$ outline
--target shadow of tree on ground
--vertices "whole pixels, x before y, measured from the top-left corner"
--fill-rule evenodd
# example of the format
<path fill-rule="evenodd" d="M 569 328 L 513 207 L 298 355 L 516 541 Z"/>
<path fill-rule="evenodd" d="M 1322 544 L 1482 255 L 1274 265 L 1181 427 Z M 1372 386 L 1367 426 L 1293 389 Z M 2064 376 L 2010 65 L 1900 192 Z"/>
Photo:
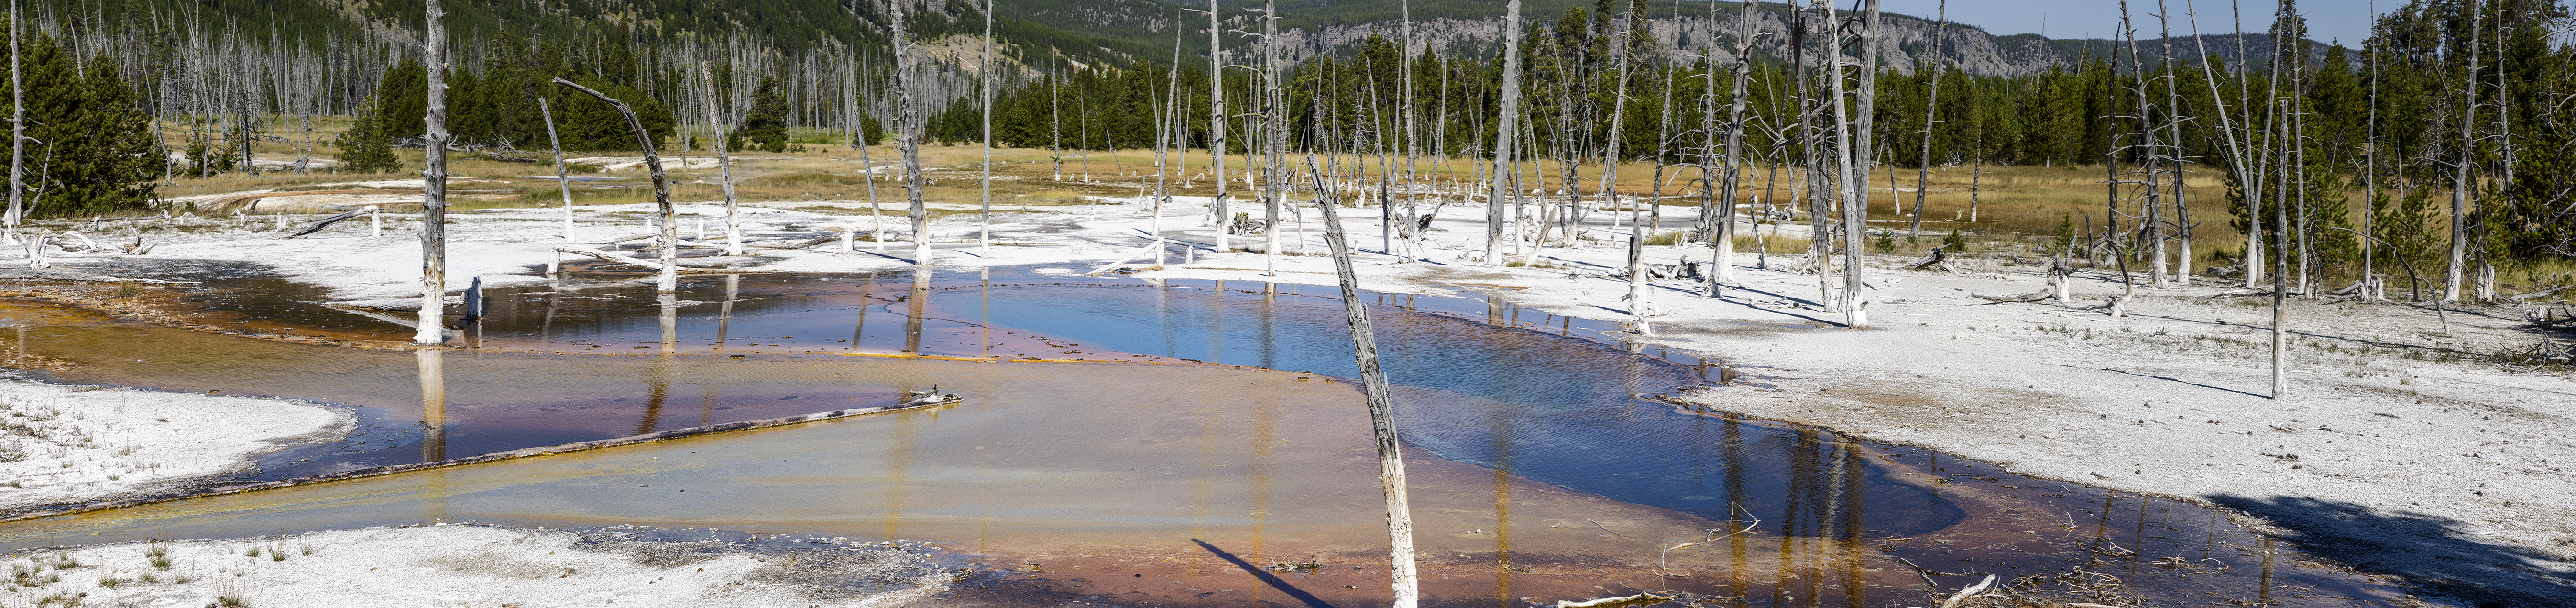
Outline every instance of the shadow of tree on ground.
<path fill-rule="evenodd" d="M 2576 560 L 2491 541 L 2471 533 L 2462 522 L 2419 513 L 2380 511 L 2364 505 L 2295 497 L 2254 498 L 2227 494 L 2207 497 L 2218 504 L 2265 518 L 2288 532 L 2280 538 L 2313 557 L 2363 573 L 2393 577 L 2427 595 L 2454 598 L 2485 607 L 2535 607 L 2576 605 Z"/>

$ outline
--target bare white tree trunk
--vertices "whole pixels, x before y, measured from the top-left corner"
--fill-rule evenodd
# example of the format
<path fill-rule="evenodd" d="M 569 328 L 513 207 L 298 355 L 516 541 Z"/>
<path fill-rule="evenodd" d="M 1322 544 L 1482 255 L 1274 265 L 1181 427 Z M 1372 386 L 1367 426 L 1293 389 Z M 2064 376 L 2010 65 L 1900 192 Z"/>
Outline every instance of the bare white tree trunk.
<path fill-rule="evenodd" d="M 1284 157 L 1286 111 L 1283 84 L 1281 80 L 1280 42 L 1278 36 L 1276 0 L 1265 0 L 1263 50 L 1263 96 L 1264 116 L 1261 129 L 1265 160 L 1262 182 L 1265 212 L 1265 271 L 1268 276 L 1277 276 L 1277 262 L 1280 251 L 1280 207 L 1283 201 L 1286 168 Z"/>
<path fill-rule="evenodd" d="M 1335 208 L 1339 205 L 1329 183 L 1333 183 L 1317 172 L 1318 200 L 1326 227 L 1325 239 L 1332 254 L 1356 356 L 1375 438 L 1390 539 L 1390 571 L 1393 596 L 1392 608 L 1417 608 L 1419 591 L 1404 463 L 1394 418 L 1392 394 L 1378 360 L 1370 316 L 1357 291 L 1357 280 L 1346 235 Z M 1313 169 L 1314 158 L 1310 155 L 1307 161 Z"/>
<path fill-rule="evenodd" d="M 1925 113 L 1926 118 L 1921 154 L 1918 160 L 1918 181 L 1909 237 L 1919 237 L 1921 232 L 1922 214 L 1927 191 L 1929 167 L 1932 163 L 1932 147 L 1934 131 L 1938 123 L 1937 116 L 1942 64 L 1938 63 L 1940 57 L 1941 37 L 1946 27 L 1946 0 L 1941 0 L 1937 6 L 1932 55 L 1935 59 Z"/>
<path fill-rule="evenodd" d="M 2172 175 L 2171 193 L 2173 200 L 2175 235 L 2178 239 L 2177 264 L 2174 275 L 2182 287 L 2190 287 L 2193 270 L 2192 225 L 2186 190 L 2186 173 L 2183 169 L 2184 160 L 2177 157 Z M 2166 72 L 2168 96 L 2167 107 L 2170 138 L 2179 155 L 2184 141 L 2182 113 L 2183 105 L 2179 93 L 2178 72 L 2169 65 Z M 2158 0 L 2158 16 L 2164 57 L 2173 57 L 2170 17 L 2165 0 Z M 2365 223 L 2369 215 L 2365 212 Z"/>
<path fill-rule="evenodd" d="M 1744 164 L 1741 157 L 1752 47 L 1756 36 L 1752 27 L 1758 4 L 1753 0 L 1746 0 L 1741 12 L 1725 148 L 1726 168 L 1720 182 L 1716 185 L 1717 207 L 1713 216 L 1711 272 L 1708 276 L 1707 295 L 1716 297 L 1719 284 L 1735 280 L 1732 263 L 1736 198 Z M 1713 136 L 1715 130 L 1713 109 L 1704 101 L 1703 133 Z M 1714 101 L 1714 77 L 1706 77 L 1703 99 Z M 1710 40 L 1714 41 L 1714 29 L 1717 18 L 1715 0 L 1710 0 Z M 1703 180 L 1710 179 L 1705 153 L 1700 167 Z M 1712 187 L 1703 183 L 1704 192 Z"/>
<path fill-rule="evenodd" d="M 556 78 L 551 82 L 592 96 L 608 104 L 621 113 L 638 142 L 646 167 L 650 171 L 658 207 L 660 232 L 659 245 L 661 263 L 656 293 L 669 294 L 676 291 L 678 236 L 675 208 L 670 200 L 667 176 L 656 151 L 653 139 L 628 103 L 562 78 Z"/>
<path fill-rule="evenodd" d="M 707 93 L 705 103 L 712 145 L 718 156 L 721 186 L 725 197 L 727 216 L 726 220 L 728 241 L 727 256 L 741 256 L 743 249 L 739 220 L 739 206 L 730 170 L 730 161 L 725 124 L 710 71 L 704 62 L 700 62 L 699 69 Z M 681 147 L 685 152 L 687 147 L 684 141 Z"/>
<path fill-rule="evenodd" d="M 2203 71 L 2219 120 L 2219 130 L 2227 147 L 2231 168 L 2237 175 L 2245 193 L 2250 228 L 2247 232 L 2247 244 L 2241 265 L 2244 269 L 2247 287 L 2254 287 L 2260 275 L 2260 215 L 2255 202 L 2262 183 L 2262 173 L 2255 169 L 2255 161 L 2248 153 L 2255 152 L 2249 138 L 2253 120 L 2251 108 L 2245 108 L 2247 123 L 2242 130 L 2232 124 L 2228 110 L 2229 104 L 2224 101 L 2215 71 L 2209 62 L 2203 61 Z M 2193 3 L 2186 0 L 2186 13 L 2191 19 L 2195 42 L 2202 57 L 2209 56 L 2204 37 L 2200 35 Z M 2238 37 L 2240 53 L 2244 47 L 2241 31 Z M 2243 84 L 2240 80 L 2240 98 Z"/>
<path fill-rule="evenodd" d="M 0 220 L 5 222 L 7 237 L 14 240 L 23 212 L 25 137 L 24 132 L 25 110 L 20 52 L 20 17 L 17 0 L 11 0 L 9 10 L 11 77 L 12 102 L 11 129 L 12 135 L 10 177 L 7 212 Z"/>
<path fill-rule="evenodd" d="M 1226 113 L 1223 93 L 1224 73 L 1222 57 L 1221 34 L 1223 29 L 1217 0 L 1209 0 L 1210 80 L 1210 147 L 1213 170 L 1215 193 L 1210 202 L 1211 223 L 1215 228 L 1215 252 L 1231 251 L 1230 239 L 1231 217 L 1228 206 L 1226 170 L 1227 142 Z"/>
<path fill-rule="evenodd" d="M 2154 105 L 2150 101 L 2150 79 L 2140 58 L 2135 30 L 2128 11 L 2127 0 L 2119 2 L 2122 17 L 2118 32 L 2125 37 L 2129 52 L 2129 62 L 2136 87 L 2138 131 L 2145 171 L 2140 181 L 2145 233 L 2151 240 L 2149 247 L 2151 259 L 2148 266 L 2151 287 L 2159 290 L 2167 288 L 2167 256 L 2166 227 L 2162 211 L 2165 201 L 2158 173 L 2169 159 L 2159 150 L 2160 129 L 2153 121 Z"/>
<path fill-rule="evenodd" d="M 1838 146 L 1836 164 L 1841 183 L 1845 274 L 1841 303 L 1847 326 L 1853 329 L 1867 329 L 1865 288 L 1862 274 L 1866 242 L 1867 184 L 1871 149 L 1872 121 L 1878 52 L 1879 0 L 1869 0 L 1866 5 L 1862 29 L 1857 38 L 1864 57 L 1860 63 L 1857 110 L 1848 107 L 1838 51 L 1828 51 L 1835 63 L 1830 70 Z M 1828 23 L 1836 22 L 1830 4 L 1826 4 Z"/>
<path fill-rule="evenodd" d="M 1794 186 L 1793 192 L 1802 187 L 1810 218 L 1810 260 L 1819 279 L 1819 305 L 1827 312 L 1837 312 L 1840 301 L 1834 296 L 1833 265 L 1830 261 L 1832 246 L 1832 227 L 1829 220 L 1830 206 L 1825 190 L 1826 174 L 1820 166 L 1819 136 L 1815 127 L 1815 115 L 1821 110 L 1814 93 L 1816 75 L 1808 73 L 1811 59 L 1807 39 L 1814 36 L 1816 27 L 1805 10 L 1798 10 L 1795 15 L 1797 22 L 1790 47 L 1793 52 L 1793 73 L 1797 74 L 1799 91 L 1798 125 L 1802 150 L 1801 163 L 1806 174 L 1802 186 Z M 1840 52 L 1833 50 L 1837 39 L 1829 31 L 1824 48 L 1816 51 L 1813 60 L 1824 60 L 1829 67 Z M 1828 68 L 1815 71 L 1839 79 L 1838 71 Z M 1830 7 L 1818 4 L 1819 10 Z M 1827 24 L 1833 23 L 1828 15 Z"/>
<path fill-rule="evenodd" d="M 1504 69 L 1500 86 L 1501 102 L 1494 156 L 1493 180 L 1487 204 L 1487 237 L 1485 247 L 1485 263 L 1494 266 L 1503 265 L 1502 240 L 1507 194 L 1517 197 L 1517 192 L 1511 188 L 1508 178 L 1514 171 L 1511 165 L 1520 109 L 1520 71 L 1519 50 L 1522 37 L 1519 0 L 1509 0 L 1504 28 Z"/>
<path fill-rule="evenodd" d="M 447 45 L 441 0 L 425 0 L 426 39 L 425 44 L 426 84 L 425 143 L 426 148 L 422 244 L 423 264 L 421 305 L 414 344 L 434 345 L 444 342 L 443 309 L 445 262 L 443 219 L 446 197 L 447 160 L 444 149 L 447 143 L 446 104 Z"/>
<path fill-rule="evenodd" d="M 2467 235 L 2467 197 L 2471 184 L 2470 175 L 2476 141 L 2473 128 L 2477 97 L 2476 73 L 2480 70 L 2480 38 L 2483 33 L 2483 10 L 2472 4 L 2471 34 L 2467 57 L 2470 82 L 2461 87 L 2463 98 L 2456 157 L 2453 167 L 2453 188 L 2451 194 L 2450 243 L 2442 302 L 2456 302 L 2460 300 L 2460 293 L 2465 274 Z"/>
<path fill-rule="evenodd" d="M 1600 182 L 1605 208 L 1617 203 L 1617 174 L 1621 159 L 1621 147 L 1631 63 L 1630 30 L 1643 15 L 1639 12 L 1636 0 L 1631 0 L 1628 13 L 1620 19 L 1621 26 L 1610 47 L 1616 54 L 1617 88 L 1613 93 L 1614 99 Z M 1641 335 L 1652 336 L 1648 308 L 1648 274 L 1645 269 L 1643 243 L 1645 233 L 1642 226 L 1631 226 L 1628 267 L 1629 271 L 1629 291 L 1627 298 L 1632 320 Z M 1578 217 L 1575 223 L 1569 225 L 1569 233 L 1580 230 Z M 1619 216 L 1612 210 L 1611 215 L 1615 224 Z"/>
<path fill-rule="evenodd" d="M 564 159 L 559 137 L 555 124 L 551 117 L 550 104 L 545 96 L 540 95 L 537 99 L 540 104 L 541 116 L 546 124 L 558 174 L 558 181 L 564 210 L 563 227 L 563 237 L 568 242 L 573 238 L 574 222 L 574 212 L 569 190 L 568 168 Z"/>
<path fill-rule="evenodd" d="M 923 177 L 921 173 L 919 152 L 920 126 L 916 116 L 909 50 L 910 45 L 908 32 L 905 26 L 904 0 L 892 0 L 887 4 L 890 8 L 891 22 L 890 33 L 895 58 L 894 75 L 897 103 L 896 121 L 898 142 L 902 152 L 905 184 L 908 194 L 915 252 L 913 261 L 916 265 L 927 266 L 935 264 L 928 234 L 928 217 L 923 192 Z"/>
<path fill-rule="evenodd" d="M 993 87 L 998 83 L 993 74 L 992 58 L 994 50 L 993 26 L 995 7 L 993 0 L 986 0 L 984 11 L 985 24 L 980 93 L 982 150 L 981 203 L 979 219 L 979 255 L 989 260 L 991 253 L 991 221 L 992 133 L 992 113 Z"/>
<path fill-rule="evenodd" d="M 886 243 L 883 232 L 884 225 L 881 205 L 874 182 L 875 168 L 871 159 L 870 150 L 873 146 L 864 141 L 864 135 L 862 135 L 860 154 L 864 168 L 862 173 L 869 199 L 873 225 L 871 238 L 876 251 L 883 251 Z"/>

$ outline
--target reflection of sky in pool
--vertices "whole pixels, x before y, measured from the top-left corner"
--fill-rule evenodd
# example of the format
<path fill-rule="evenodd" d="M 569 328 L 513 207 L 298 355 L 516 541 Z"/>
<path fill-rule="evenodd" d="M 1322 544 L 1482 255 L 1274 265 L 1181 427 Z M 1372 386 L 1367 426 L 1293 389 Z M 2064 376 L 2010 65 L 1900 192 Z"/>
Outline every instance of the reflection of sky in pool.
<path fill-rule="evenodd" d="M 1328 380 L 1355 376 L 1340 306 L 1329 298 L 1085 281 L 1002 270 L 989 287 L 954 273 L 916 290 L 909 274 L 690 276 L 666 318 L 646 284 L 494 289 L 492 315 L 466 343 L 482 347 L 444 353 L 445 407 L 425 411 L 414 353 L 302 345 L 107 322 L 53 322 L 33 328 L 25 351 L 76 363 L 64 380 L 309 398 L 361 407 L 365 446 L 323 445 L 271 458 L 269 476 L 451 456 L 888 402 L 895 390 L 937 383 L 970 398 L 955 408 L 227 497 L 0 526 L 0 536 L 22 542 L 99 532 L 94 541 L 151 536 L 220 536 L 458 518 L 524 525 L 664 524 L 969 540 L 993 554 L 1055 553 L 1075 543 L 1190 552 L 1190 537 L 1280 560 L 1383 543 L 1365 420 L 1352 387 Z M 1407 445 L 1498 472 L 1417 458 L 1413 485 L 1429 560 L 1469 556 L 1536 564 L 1625 542 L 1621 563 L 1735 520 L 1763 519 L 1762 540 L 1726 567 L 1679 555 L 1694 566 L 1781 575 L 1756 587 L 1795 590 L 1801 604 L 1844 594 L 1783 573 L 1829 567 L 1834 585 L 1906 585 L 1911 572 L 1861 569 L 1870 543 L 1901 554 L 2006 559 L 2045 568 L 2090 559 L 2082 537 L 2050 524 L 2061 519 L 2138 517 L 2122 546 L 2175 553 L 2244 534 L 2200 522 L 2197 508 L 2044 485 L 1927 453 L 1899 453 L 1807 429 L 1733 420 L 1636 397 L 1697 383 L 1699 371 L 1593 342 L 1377 305 L 1378 330 Z M 198 300 L 251 322 L 398 338 L 409 330 L 275 295 L 284 282 L 242 278 L 233 297 L 214 284 Z M 1172 363 L 997 363 L 830 355 L 894 351 Z M 1455 565 L 1458 585 L 1513 585 L 1489 563 Z M 1413 297 L 1407 304 L 1440 311 L 1483 310 L 1483 301 Z M 2248 583 L 2216 576 L 2160 583 L 2195 589 Z M 1172 358 L 1267 367 L 1316 377 L 1170 362 Z M 1914 536 L 1979 540 L 1979 545 L 1924 545 Z M 1595 534 L 1595 517 L 1635 536 Z M 447 432 L 434 438 L 412 423 L 427 418 Z"/>

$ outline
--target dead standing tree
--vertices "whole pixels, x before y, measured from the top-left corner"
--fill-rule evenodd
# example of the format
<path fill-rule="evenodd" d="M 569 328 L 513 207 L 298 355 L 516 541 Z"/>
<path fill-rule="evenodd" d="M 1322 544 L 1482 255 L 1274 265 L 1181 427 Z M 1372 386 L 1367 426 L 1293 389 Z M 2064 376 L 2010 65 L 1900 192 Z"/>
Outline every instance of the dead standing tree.
<path fill-rule="evenodd" d="M 1510 0 L 1507 5 L 1507 16 L 1503 26 L 1505 39 L 1504 68 L 1500 89 L 1499 127 L 1496 131 L 1496 140 L 1489 198 L 1487 202 L 1485 261 L 1488 265 L 1503 266 L 1502 241 L 1506 193 L 1517 195 L 1516 189 L 1511 187 L 1509 177 L 1514 171 L 1511 165 L 1514 141 L 1520 110 L 1520 45 L 1522 37 L 1519 0 Z"/>
<path fill-rule="evenodd" d="M 920 128 L 914 96 L 914 77 L 909 59 L 909 36 L 905 25 L 904 0 L 893 0 L 886 3 L 890 8 L 890 25 L 889 29 L 895 61 L 893 80 L 897 100 L 896 117 L 896 136 L 903 156 L 904 180 L 908 195 L 915 250 L 914 263 L 921 266 L 934 265 L 933 254 L 927 233 L 929 220 L 923 193 L 924 185 L 920 162 Z"/>
<path fill-rule="evenodd" d="M 709 123 L 709 130 L 714 133 L 710 140 L 718 156 L 719 176 L 725 200 L 727 214 L 726 222 L 728 242 L 726 255 L 731 256 L 741 256 L 743 248 L 739 220 L 739 207 L 732 177 L 729 151 L 727 143 L 729 138 L 710 70 L 704 62 L 700 62 L 699 69 L 701 80 L 707 90 L 705 107 Z M 689 147 L 685 143 L 679 147 L 684 151 Z M 685 157 L 682 165 L 686 169 Z"/>
<path fill-rule="evenodd" d="M 1802 148 L 1800 160 L 1805 177 L 1803 189 L 1810 218 L 1810 262 L 1818 275 L 1820 293 L 1818 302 L 1825 312 L 1838 312 L 1839 300 L 1834 294 L 1833 269 L 1830 258 L 1833 247 L 1829 210 L 1831 206 L 1825 191 L 1827 175 L 1818 165 L 1821 154 L 1815 120 L 1821 112 L 1814 90 L 1817 75 L 1809 71 L 1815 59 L 1831 57 L 1839 53 L 1827 54 L 1834 38 L 1828 36 L 1825 50 L 1814 51 L 1817 57 L 1811 58 L 1808 41 L 1817 25 L 1808 10 L 1797 10 L 1791 38 L 1792 72 L 1798 80 L 1797 104 L 1799 139 Z M 1808 9 L 1829 9 L 1830 4 L 1818 3 Z"/>
<path fill-rule="evenodd" d="M 1285 164 L 1286 113 L 1279 40 L 1278 36 L 1276 0 L 1266 0 L 1263 11 L 1262 119 L 1259 123 L 1264 154 L 1264 169 L 1262 173 L 1263 200 L 1265 211 L 1265 274 L 1276 278 L 1280 247 L 1279 228 L 1281 224 L 1279 215 L 1288 168 Z"/>
<path fill-rule="evenodd" d="M 574 215 L 569 186 L 568 167 L 565 163 L 559 136 L 551 115 L 550 104 L 545 96 L 538 96 L 541 113 L 541 117 L 545 122 L 558 173 L 558 182 L 564 208 L 563 237 L 569 243 L 573 237 Z"/>
<path fill-rule="evenodd" d="M 1830 71 L 1834 78 L 1837 134 L 1842 150 L 1838 160 L 1846 198 L 1843 202 L 1845 283 L 1842 296 L 1846 325 L 1852 329 L 1867 329 L 1865 283 L 1862 275 L 1867 232 L 1868 182 L 1873 162 L 1875 96 L 1880 53 L 1878 48 L 1881 26 L 1880 0 L 1867 0 L 1856 40 L 1862 55 L 1857 74 L 1856 108 L 1846 108 L 1838 51 L 1836 69 Z M 1827 2 L 1826 8 L 1830 17 L 1831 5 Z"/>
<path fill-rule="evenodd" d="M 13 242 L 23 211 L 25 140 L 24 127 L 25 113 L 19 33 L 21 21 L 16 0 L 12 0 L 9 7 L 10 72 L 13 108 L 10 120 L 12 137 L 8 203 L 5 218 L 5 232 L 0 232 L 0 239 Z M 431 0 L 431 12 L 436 12 L 435 0 Z"/>
<path fill-rule="evenodd" d="M 1608 48 L 1616 55 L 1616 85 L 1600 180 L 1604 208 L 1609 210 L 1615 224 L 1618 217 L 1614 207 L 1617 203 L 1617 170 L 1621 161 L 1621 144 L 1633 54 L 1631 29 L 1643 15 L 1636 0 L 1631 0 L 1628 13 L 1618 18 L 1621 26 Z M 1626 297 L 1632 320 L 1641 335 L 1654 336 L 1649 322 L 1647 274 L 1644 262 L 1643 240 L 1645 236 L 1643 226 L 1632 226 L 1627 267 L 1629 275 L 1629 292 Z M 1580 215 L 1568 222 L 1569 237 L 1580 230 Z"/>
<path fill-rule="evenodd" d="M 1222 58 L 1222 24 L 1217 0 L 1209 0 L 1209 82 L 1209 144 L 1215 192 L 1209 203 L 1208 222 L 1214 226 L 1215 252 L 1231 251 L 1230 239 L 1232 223 L 1228 210 L 1226 159 L 1229 152 L 1226 141 L 1226 107 L 1224 101 L 1224 66 Z"/>
<path fill-rule="evenodd" d="M 991 253 L 992 153 L 992 117 L 993 89 L 998 84 L 993 75 L 993 58 L 994 49 L 993 26 L 995 2 L 987 0 L 984 7 L 984 30 L 979 92 L 982 146 L 981 204 L 979 216 L 979 255 L 988 259 Z"/>
<path fill-rule="evenodd" d="M 656 288 L 659 294 L 672 294 L 676 290 L 678 235 L 675 208 L 670 199 L 666 174 L 655 150 L 653 138 L 641 122 L 629 104 L 600 92 L 561 78 L 554 78 L 553 83 L 591 96 L 609 104 L 621 113 L 637 139 L 646 165 L 652 176 L 655 198 L 660 216 L 658 224 L 661 231 L 658 246 L 661 262 Z"/>
<path fill-rule="evenodd" d="M 423 266 L 421 306 L 413 343 L 421 345 L 441 344 L 445 341 L 443 310 L 445 286 L 444 213 L 446 202 L 447 161 L 445 152 L 448 136 L 446 122 L 447 56 L 444 12 L 440 0 L 427 0 L 425 4 L 426 108 L 424 120 L 425 166 L 422 241 Z M 13 206 L 11 212 L 13 219 L 18 209 Z"/>
<path fill-rule="evenodd" d="M 1351 249 L 1336 210 L 1340 198 L 1334 190 L 1335 179 L 1327 178 L 1316 165 L 1315 155 L 1309 154 L 1306 159 L 1316 178 L 1317 205 L 1321 210 L 1326 228 L 1325 239 L 1332 255 L 1368 409 L 1371 418 L 1380 469 L 1381 492 L 1385 500 L 1390 542 L 1390 572 L 1393 595 L 1392 608 L 1417 608 L 1420 585 L 1416 573 L 1406 476 L 1394 417 L 1391 391 L 1378 360 L 1375 339 L 1368 310 L 1359 296 Z"/>
<path fill-rule="evenodd" d="M 1707 276 L 1705 296 L 1718 297 L 1718 284 L 1735 280 L 1732 264 L 1734 237 L 1735 207 L 1744 164 L 1742 156 L 1752 46 L 1759 36 L 1752 28 L 1758 5 L 1754 0 L 1746 0 L 1740 15 L 1724 155 L 1726 167 L 1722 178 L 1714 185 L 1703 183 L 1703 218 L 1712 244 L 1711 271 Z M 1715 138 L 1714 74 L 1704 76 L 1702 131 L 1704 136 Z M 1715 40 L 1716 2 L 1712 0 L 1709 5 L 1710 40 Z M 1711 179 L 1705 147 L 1700 168 L 1703 182 Z M 1714 69 L 1714 60 L 1708 63 Z"/>
<path fill-rule="evenodd" d="M 1936 59 L 1930 77 L 1931 83 L 1925 111 L 1925 121 L 1921 154 L 1918 160 L 1918 180 L 1909 237 L 1919 237 L 1928 182 L 1928 173 L 1932 160 L 1932 147 L 1937 120 L 1937 113 L 1943 65 Z M 1941 0 L 1936 11 L 1936 26 L 1933 33 L 1933 57 L 1940 57 L 1941 37 L 1946 27 L 1946 0 Z"/>

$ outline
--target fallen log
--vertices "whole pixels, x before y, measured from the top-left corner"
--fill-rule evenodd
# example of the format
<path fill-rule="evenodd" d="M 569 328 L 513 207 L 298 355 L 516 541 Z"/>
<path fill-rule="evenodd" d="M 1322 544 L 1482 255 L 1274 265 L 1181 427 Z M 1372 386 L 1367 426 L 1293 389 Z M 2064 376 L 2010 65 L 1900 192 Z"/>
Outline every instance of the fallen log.
<path fill-rule="evenodd" d="M 799 250 L 834 241 L 837 237 L 827 236 L 799 241 L 791 241 L 784 244 L 747 244 L 745 246 L 770 249 Z"/>
<path fill-rule="evenodd" d="M 2511 299 L 2517 302 L 2526 302 L 2550 297 L 2564 291 L 2576 290 L 2576 286 L 2566 286 L 2539 292 L 2512 296 Z"/>
<path fill-rule="evenodd" d="M 2036 302 L 2045 301 L 2053 298 L 2054 294 L 2045 291 L 2026 294 L 2003 296 L 1994 296 L 1982 294 L 1971 293 L 1971 297 L 1997 302 Z"/>
<path fill-rule="evenodd" d="M 288 239 L 299 238 L 319 231 L 333 224 L 356 216 L 367 211 L 368 208 L 364 207 L 347 211 L 318 220 L 300 230 L 288 235 L 275 238 Z"/>
<path fill-rule="evenodd" d="M 560 246 L 553 249 L 558 252 L 574 254 L 619 264 L 654 270 L 659 270 L 663 267 L 657 263 L 648 263 L 638 259 L 615 255 L 602 251 L 585 248 Z"/>
<path fill-rule="evenodd" d="M 1635 603 L 1640 604 L 1660 603 L 1678 596 L 1657 595 L 1652 593 L 1641 593 L 1635 595 L 1606 597 L 1580 602 L 1565 600 L 1561 600 L 1556 604 L 1556 608 L 1586 608 L 1603 607 Z"/>
<path fill-rule="evenodd" d="M 127 279 L 102 275 L 95 275 L 73 271 L 54 269 L 0 268 L 0 281 L 46 281 L 112 283 L 131 282 L 145 284 L 198 284 L 194 281 L 171 281 L 148 279 Z"/>
<path fill-rule="evenodd" d="M 662 267 L 659 259 L 643 259 L 619 256 L 609 252 L 586 248 L 566 246 L 558 246 L 553 249 L 559 252 L 585 256 L 623 265 L 659 271 Z M 683 270 L 708 271 L 730 271 L 739 269 L 737 263 L 751 258 L 721 257 L 723 258 L 684 258 L 675 260 L 673 264 Z"/>
<path fill-rule="evenodd" d="M 2541 307 L 2525 310 L 2525 320 L 2534 326 L 2546 329 L 2576 321 L 2576 308 L 2561 306 L 2557 307 Z"/>
<path fill-rule="evenodd" d="M 1907 270 L 1945 272 L 1950 270 L 1946 264 L 1946 245 L 1930 250 L 1924 257 L 1909 263 L 1903 268 Z"/>

